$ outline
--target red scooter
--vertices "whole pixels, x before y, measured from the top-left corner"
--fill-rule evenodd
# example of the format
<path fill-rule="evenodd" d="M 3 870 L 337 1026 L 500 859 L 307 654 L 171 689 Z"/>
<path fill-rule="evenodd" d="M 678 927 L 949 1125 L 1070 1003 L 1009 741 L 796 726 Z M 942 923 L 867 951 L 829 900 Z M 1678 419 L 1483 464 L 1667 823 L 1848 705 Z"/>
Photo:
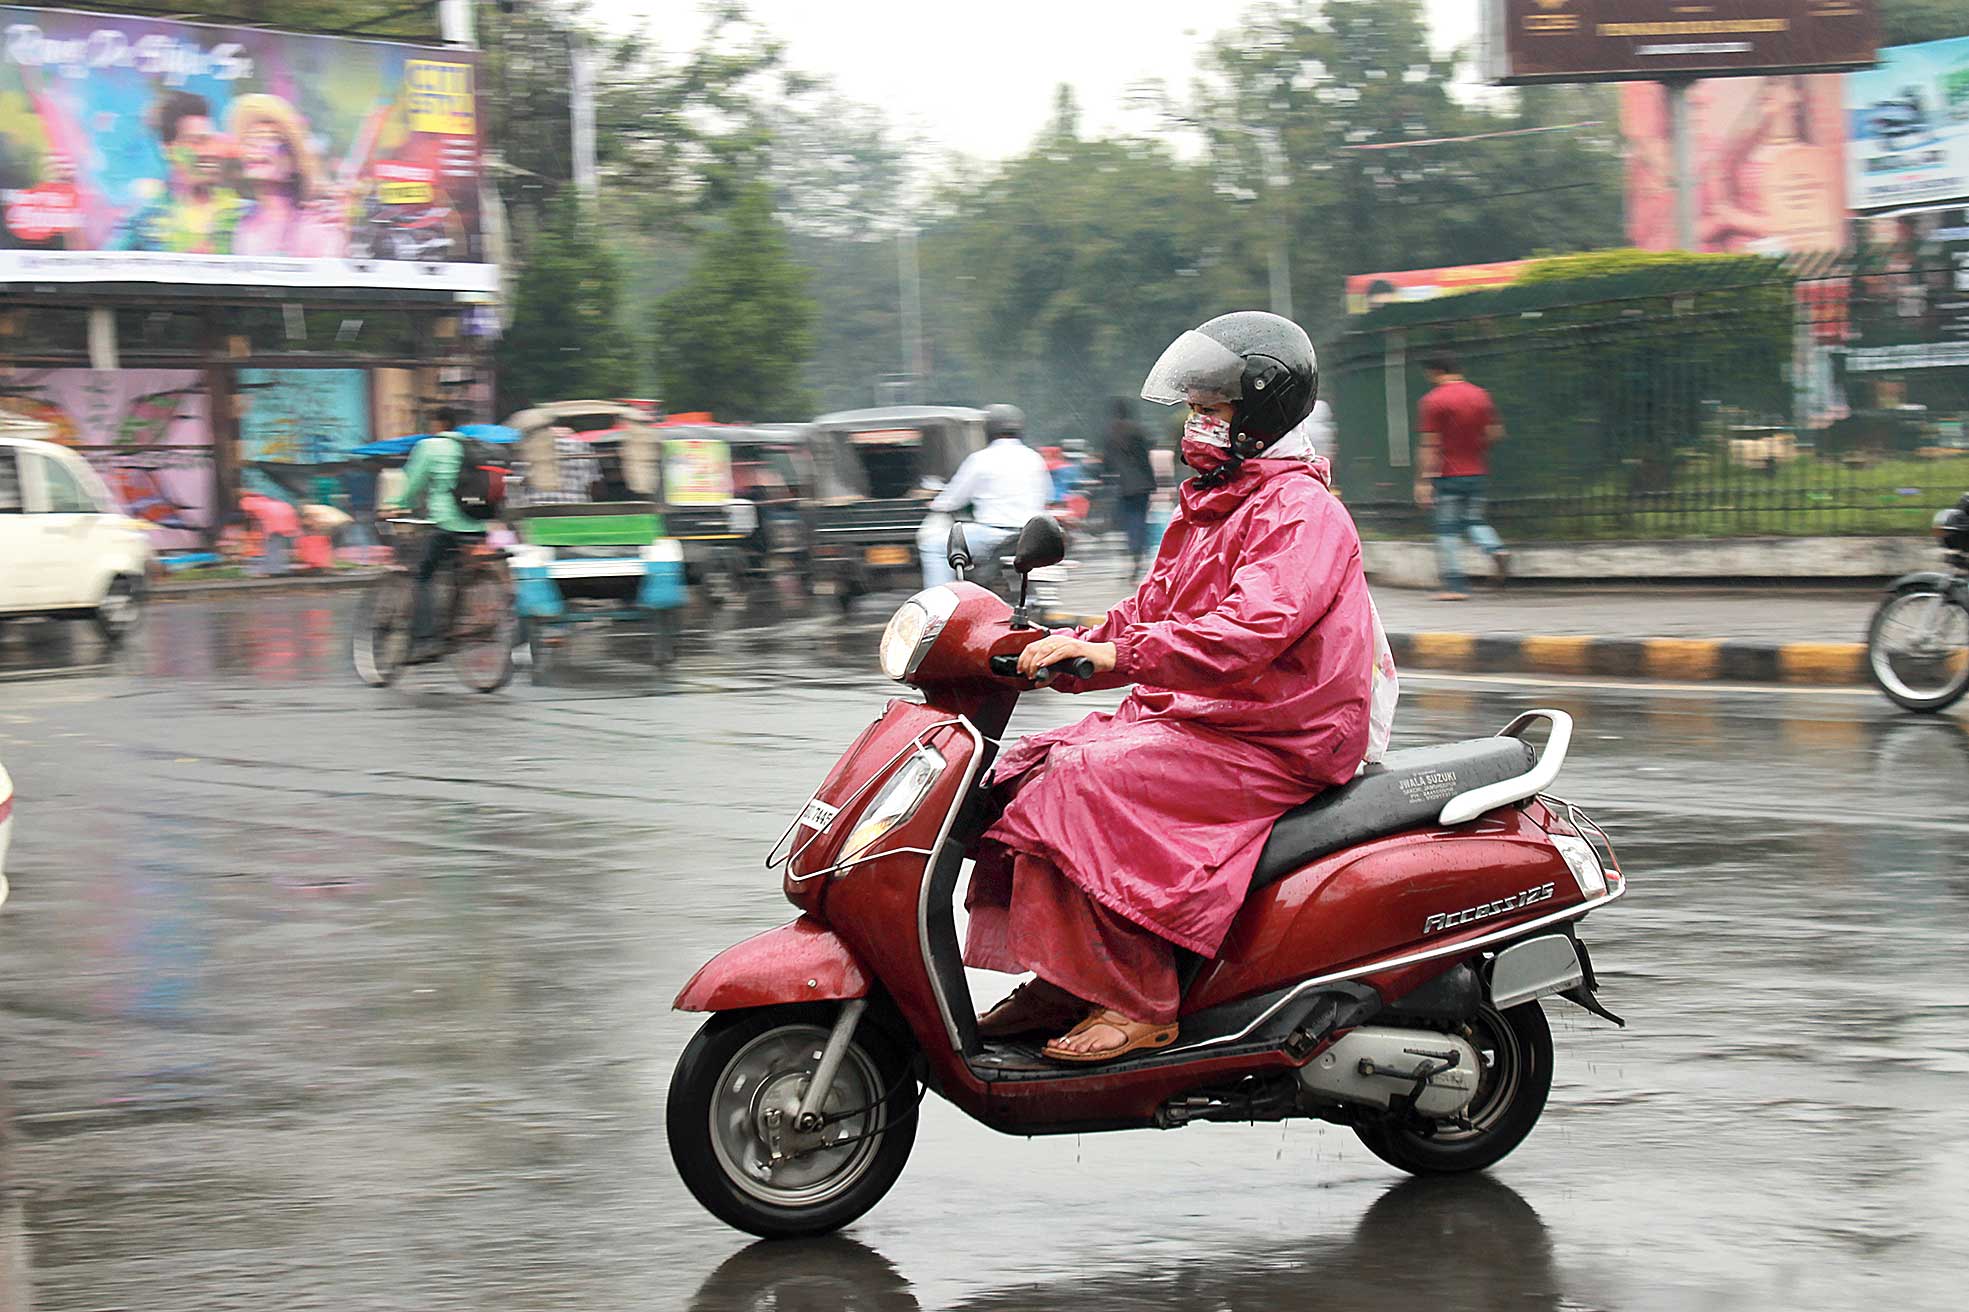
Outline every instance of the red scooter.
<path fill-rule="evenodd" d="M 1571 721 L 1560 711 L 1528 711 L 1493 738 L 1401 751 L 1277 820 L 1238 918 L 1215 959 L 1185 958 L 1179 1036 L 1171 1046 L 1095 1067 L 1053 1064 L 1030 1042 L 981 1042 L 961 957 L 953 905 L 966 852 L 996 816 L 988 771 L 1019 695 L 1036 685 L 1016 673 L 1017 654 L 1046 631 L 989 592 L 963 581 L 918 593 L 890 621 L 878 649 L 884 673 L 923 692 L 922 702 L 896 700 L 848 749 L 767 858 L 801 916 L 719 954 L 687 983 L 674 1005 L 712 1014 L 685 1049 L 670 1085 L 666 1130 L 680 1174 L 699 1202 L 731 1225 L 767 1238 L 821 1234 L 848 1224 L 879 1200 L 899 1176 L 915 1140 L 917 1102 L 930 1089 L 990 1127 L 1019 1136 L 1310 1116 L 1346 1125 L 1381 1159 L 1416 1174 L 1480 1171 L 1508 1154 L 1534 1127 L 1551 1087 L 1553 1046 L 1539 998 L 1557 995 L 1620 1024 L 1596 999 L 1592 964 L 1575 924 L 1626 890 L 1609 842 L 1575 806 L 1541 794 L 1561 769 Z M 1021 576 L 1063 558 L 1064 537 L 1052 520 L 1034 519 L 1020 535 L 1014 566 Z M 1550 726 L 1542 753 L 1522 737 L 1538 721 Z M 961 574 L 971 563 L 954 537 L 951 563 Z"/>

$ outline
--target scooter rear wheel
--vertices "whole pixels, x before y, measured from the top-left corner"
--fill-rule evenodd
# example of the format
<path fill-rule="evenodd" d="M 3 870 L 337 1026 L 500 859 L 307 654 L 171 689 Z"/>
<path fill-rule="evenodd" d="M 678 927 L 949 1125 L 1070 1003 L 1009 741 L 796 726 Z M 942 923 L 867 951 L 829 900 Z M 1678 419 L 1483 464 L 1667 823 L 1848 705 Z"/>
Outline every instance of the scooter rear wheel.
<path fill-rule="evenodd" d="M 1553 1048 L 1549 1025 L 1540 1004 L 1534 1000 L 1501 1012 L 1486 1004 L 1472 1021 L 1467 1036 L 1475 1045 L 1485 1066 L 1478 1090 L 1466 1112 L 1468 1127 L 1449 1122 L 1429 1125 L 1391 1120 L 1355 1126 L 1355 1132 L 1367 1149 L 1389 1164 L 1418 1175 L 1464 1173 L 1485 1169 L 1505 1157 L 1528 1136 L 1539 1118 L 1549 1094 L 1553 1069 Z"/>
<path fill-rule="evenodd" d="M 688 1044 L 672 1077 L 665 1124 L 674 1161 L 689 1191 L 712 1213 L 734 1227 L 771 1240 L 827 1234 L 853 1222 L 888 1193 L 907 1161 L 916 1134 L 915 1087 L 907 1054 L 871 1023 L 860 1025 L 821 1108 L 836 1120 L 812 1134 L 799 1134 L 791 1123 L 825 1046 L 837 1009 L 826 1005 L 796 1005 L 713 1015 Z"/>

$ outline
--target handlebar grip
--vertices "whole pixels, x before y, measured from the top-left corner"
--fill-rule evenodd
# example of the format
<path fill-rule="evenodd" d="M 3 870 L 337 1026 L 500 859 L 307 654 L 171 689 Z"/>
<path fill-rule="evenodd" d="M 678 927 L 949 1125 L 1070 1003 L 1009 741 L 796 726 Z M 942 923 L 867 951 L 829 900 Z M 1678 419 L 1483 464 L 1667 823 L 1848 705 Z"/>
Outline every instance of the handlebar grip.
<path fill-rule="evenodd" d="M 1032 681 L 1039 686 L 1048 683 L 1055 677 L 1063 675 L 1083 680 L 1094 677 L 1096 671 L 1091 658 L 1079 657 L 1045 666 L 1038 670 Z M 1013 655 L 998 655 L 990 658 L 989 665 L 991 672 L 1002 677 L 1018 677 L 1018 657 Z"/>

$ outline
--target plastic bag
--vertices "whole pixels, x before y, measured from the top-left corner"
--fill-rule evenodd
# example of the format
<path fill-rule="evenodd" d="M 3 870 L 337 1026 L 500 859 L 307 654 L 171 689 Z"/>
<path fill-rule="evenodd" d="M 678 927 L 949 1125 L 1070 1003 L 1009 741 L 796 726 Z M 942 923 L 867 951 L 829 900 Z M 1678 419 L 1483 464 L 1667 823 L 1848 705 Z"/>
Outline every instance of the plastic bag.
<path fill-rule="evenodd" d="M 1365 761 L 1371 763 L 1380 761 L 1388 749 L 1399 693 L 1399 681 L 1391 649 L 1378 613 L 1370 597 L 1369 601 L 1373 624 L 1373 658 L 1369 718 L 1369 738 Z"/>

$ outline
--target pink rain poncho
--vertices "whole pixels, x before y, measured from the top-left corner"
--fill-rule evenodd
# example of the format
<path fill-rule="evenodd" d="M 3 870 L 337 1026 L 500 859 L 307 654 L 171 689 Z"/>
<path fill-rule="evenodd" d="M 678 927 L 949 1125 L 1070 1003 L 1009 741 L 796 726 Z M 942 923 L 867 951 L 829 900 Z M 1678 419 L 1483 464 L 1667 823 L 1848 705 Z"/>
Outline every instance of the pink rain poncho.
<path fill-rule="evenodd" d="M 1001 757 L 993 781 L 1015 793 L 1002 816 L 986 833 L 973 886 L 969 963 L 995 969 L 1031 969 L 1082 996 L 1142 1019 L 1174 1015 L 1174 961 L 1124 996 L 1099 984 L 1143 969 L 1142 952 L 1110 914 L 1201 955 L 1214 955 L 1243 901 L 1269 830 L 1281 813 L 1355 774 L 1367 752 L 1378 633 L 1353 522 L 1331 492 L 1325 460 L 1252 459 L 1220 487 L 1186 485 L 1152 570 L 1140 589 L 1082 638 L 1117 645 L 1117 668 L 1086 683 L 1059 680 L 1062 690 L 1136 685 L 1114 714 L 1096 713 L 1067 728 L 1025 738 Z M 1095 903 L 1083 916 L 1059 876 Z M 1090 953 L 1105 958 L 1106 971 L 1074 965 Z"/>

